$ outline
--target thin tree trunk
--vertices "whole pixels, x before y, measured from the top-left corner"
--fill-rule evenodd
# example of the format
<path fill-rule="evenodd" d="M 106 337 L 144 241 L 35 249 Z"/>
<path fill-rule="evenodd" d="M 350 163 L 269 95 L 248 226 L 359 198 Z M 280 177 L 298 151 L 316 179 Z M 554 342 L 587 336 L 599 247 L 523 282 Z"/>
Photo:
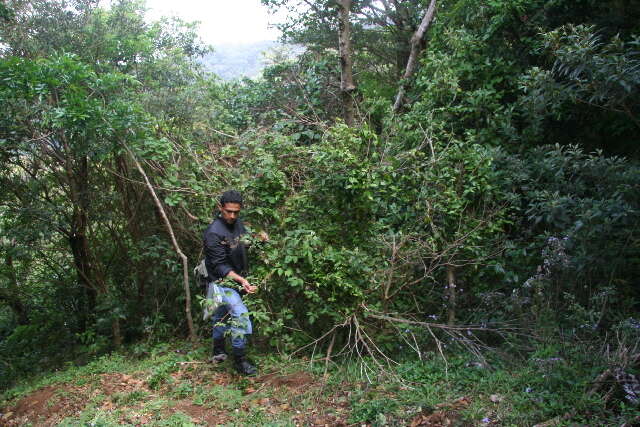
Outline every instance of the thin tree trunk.
<path fill-rule="evenodd" d="M 69 240 L 79 278 L 80 283 L 97 292 L 101 291 L 94 279 L 91 261 L 89 245 L 87 237 L 88 225 L 87 211 L 89 207 L 88 190 L 88 160 L 84 157 L 79 160 L 75 166 L 68 160 L 66 167 L 66 174 L 70 192 L 70 201 L 73 207 Z"/>
<path fill-rule="evenodd" d="M 147 187 L 153 198 L 169 234 L 176 252 L 182 260 L 183 268 L 183 279 L 185 294 L 185 310 L 189 332 L 189 337 L 192 341 L 196 341 L 196 336 L 191 311 L 191 300 L 189 282 L 189 276 L 188 259 L 179 246 L 174 234 L 172 226 L 158 197 L 146 174 L 132 151 L 125 145 L 126 148 L 140 173 L 143 177 Z"/>
<path fill-rule="evenodd" d="M 352 54 L 350 34 L 350 23 L 349 16 L 350 14 L 351 0 L 336 0 L 339 6 L 339 31 L 338 35 L 339 41 L 339 48 L 341 67 L 341 91 L 343 107 L 343 116 L 345 123 L 349 126 L 353 125 L 355 113 L 353 95 L 356 89 L 356 86 L 353 79 L 352 64 Z"/>
<path fill-rule="evenodd" d="M 15 271 L 15 268 L 13 264 L 13 257 L 7 252 L 5 259 L 5 264 L 8 270 L 9 286 L 8 292 L 5 293 L 4 291 L 0 289 L 0 300 L 4 300 L 9 306 L 16 316 L 17 321 L 19 325 L 27 325 L 29 321 L 28 313 L 26 308 L 20 299 L 19 292 L 19 284 L 18 277 Z M 11 246 L 14 246 L 13 242 Z"/>
<path fill-rule="evenodd" d="M 325 367 L 324 374 L 325 378 L 327 376 L 328 368 L 332 353 L 337 333 L 337 331 L 334 331 L 332 337 L 332 338 L 328 347 L 325 360 Z"/>
<path fill-rule="evenodd" d="M 120 319 L 116 318 L 115 317 L 112 321 L 112 326 L 113 342 L 115 349 L 119 349 L 122 345 L 123 340 L 122 339 L 120 323 Z"/>
<path fill-rule="evenodd" d="M 116 166 L 119 173 L 116 177 L 116 181 L 117 187 L 122 196 L 122 207 L 127 223 L 127 229 L 132 240 L 134 247 L 137 247 L 142 240 L 143 234 L 139 225 L 140 221 L 136 218 L 140 200 L 140 196 L 129 182 L 130 168 L 123 155 L 118 155 L 115 160 Z M 136 259 L 135 265 L 137 284 L 137 302 L 139 307 L 142 307 L 144 303 L 148 275 L 147 268 L 147 262 L 142 259 Z M 138 314 L 142 317 L 144 314 L 144 310 L 140 310 Z M 128 255 L 127 258 L 132 259 Z"/>
<path fill-rule="evenodd" d="M 73 233 L 70 239 L 73 252 L 83 280 L 89 291 L 90 309 L 95 308 L 97 296 L 105 296 L 108 292 L 107 284 L 99 269 L 91 251 L 87 234 L 89 230 L 89 219 L 87 214 L 90 205 L 89 192 L 89 166 L 87 157 L 82 157 L 70 177 L 70 183 L 73 189 L 72 194 L 74 208 L 73 219 Z M 113 345 L 116 349 L 120 348 L 123 340 L 121 334 L 120 319 L 114 317 L 111 321 Z"/>
<path fill-rule="evenodd" d="M 448 303 L 448 325 L 453 326 L 456 320 L 456 284 L 455 267 L 451 265 L 447 265 L 447 279 L 448 287 L 447 285 Z"/>
<path fill-rule="evenodd" d="M 400 87 L 397 94 L 394 104 L 393 111 L 398 112 L 402 106 L 404 101 L 404 98 L 409 79 L 412 77 L 417 65 L 417 59 L 421 50 L 421 41 L 435 14 L 436 4 L 436 0 L 431 0 L 431 1 L 419 26 L 411 38 L 411 50 L 404 74 L 402 78 Z"/>
<path fill-rule="evenodd" d="M 107 293 L 106 282 L 96 272 L 95 266 L 92 262 L 93 258 L 88 239 L 89 221 L 88 212 L 90 208 L 89 173 L 89 162 L 87 156 L 82 156 L 74 161 L 72 155 L 68 154 L 65 158 L 65 176 L 69 191 L 69 200 L 73 207 L 68 238 L 78 276 L 78 280 L 85 290 L 87 301 L 81 321 L 84 329 L 97 304 L 98 296 Z M 65 153 L 70 153 L 71 151 L 65 136 L 61 135 Z M 114 344 L 121 341 L 120 337 L 113 336 Z"/>

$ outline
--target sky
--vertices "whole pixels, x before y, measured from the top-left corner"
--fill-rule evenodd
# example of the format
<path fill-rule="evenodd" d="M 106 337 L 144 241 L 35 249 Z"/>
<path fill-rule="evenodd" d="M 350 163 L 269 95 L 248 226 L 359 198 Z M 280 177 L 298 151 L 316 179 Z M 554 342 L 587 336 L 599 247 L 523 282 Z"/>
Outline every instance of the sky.
<path fill-rule="evenodd" d="M 268 40 L 277 40 L 279 33 L 275 28 L 269 28 L 269 20 L 274 21 L 273 17 L 269 15 L 267 8 L 263 6 L 259 0 L 146 0 L 148 19 L 156 20 L 163 16 L 175 15 L 187 21 L 200 21 L 199 32 L 204 42 L 214 45 L 237 43 L 247 43 Z"/>

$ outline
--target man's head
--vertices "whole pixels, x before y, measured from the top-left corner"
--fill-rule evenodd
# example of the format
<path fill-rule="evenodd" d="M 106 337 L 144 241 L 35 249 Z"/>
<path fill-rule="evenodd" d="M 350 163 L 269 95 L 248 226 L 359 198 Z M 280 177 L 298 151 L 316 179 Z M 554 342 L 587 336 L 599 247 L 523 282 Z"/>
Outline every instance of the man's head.
<path fill-rule="evenodd" d="M 220 197 L 218 207 L 221 213 L 221 217 L 225 223 L 231 225 L 235 223 L 238 217 L 243 205 L 243 201 L 242 196 L 238 191 L 230 190 L 223 193 Z"/>

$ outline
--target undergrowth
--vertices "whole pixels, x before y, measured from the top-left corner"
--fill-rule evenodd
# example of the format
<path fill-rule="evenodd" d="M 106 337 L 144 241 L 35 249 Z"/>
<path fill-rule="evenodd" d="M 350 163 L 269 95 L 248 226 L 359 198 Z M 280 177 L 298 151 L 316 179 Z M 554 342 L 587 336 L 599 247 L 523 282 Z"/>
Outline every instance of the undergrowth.
<path fill-rule="evenodd" d="M 0 395 L 0 406 L 9 411 L 21 399 L 46 386 L 57 388 L 59 400 L 74 395 L 86 404 L 80 414 L 68 414 L 58 425 L 85 425 L 100 426 L 145 424 L 162 426 L 206 425 L 208 421 L 182 409 L 202 408 L 202 413 L 219 413 L 222 425 L 294 425 L 320 419 L 359 425 L 407 425 L 421 417 L 439 417 L 439 421 L 462 425 L 479 425 L 525 426 L 552 420 L 557 425 L 585 424 L 596 425 L 619 425 L 640 416 L 640 411 L 621 396 L 605 401 L 599 393 L 588 393 L 596 376 L 607 368 L 607 361 L 575 343 L 541 343 L 525 358 L 508 360 L 496 353 L 487 355 L 487 363 L 481 364 L 469 353 L 452 351 L 444 357 L 435 353 L 425 353 L 421 359 L 409 355 L 376 376 L 362 377 L 362 363 L 372 363 L 368 358 L 332 363 L 324 377 L 325 363 L 313 363 L 304 357 L 292 360 L 276 355 L 256 356 L 261 371 L 258 378 L 245 378 L 233 374 L 230 364 L 213 367 L 205 362 L 209 347 L 178 342 L 151 347 L 146 357 L 117 353 L 102 357 L 82 367 L 73 367 L 25 382 Z M 137 379 L 144 388 L 119 390 L 106 396 L 99 388 L 101 375 L 120 374 Z M 290 388 L 285 380 L 303 374 L 309 378 L 301 389 Z M 78 389 L 86 395 L 77 397 Z M 283 379 L 282 383 L 269 381 Z"/>

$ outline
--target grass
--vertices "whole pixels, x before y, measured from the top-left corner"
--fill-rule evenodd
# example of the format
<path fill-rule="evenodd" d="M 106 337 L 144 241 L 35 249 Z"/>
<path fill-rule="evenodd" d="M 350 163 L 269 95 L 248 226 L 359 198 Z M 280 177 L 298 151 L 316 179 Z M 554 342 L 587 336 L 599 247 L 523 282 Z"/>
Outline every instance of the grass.
<path fill-rule="evenodd" d="M 587 395 L 590 383 L 605 366 L 582 349 L 559 346 L 542 346 L 525 360 L 509 365 L 499 359 L 490 360 L 490 367 L 482 367 L 462 351 L 446 359 L 431 352 L 422 360 L 408 358 L 399 362 L 392 370 L 367 381 L 361 375 L 360 361 L 334 365 L 323 378 L 324 364 L 311 365 L 304 359 L 291 361 L 274 356 L 259 358 L 262 378 L 246 378 L 235 375 L 230 365 L 215 366 L 202 363 L 208 352 L 207 346 L 193 347 L 182 342 L 152 348 L 144 358 L 114 354 L 100 358 L 82 367 L 73 367 L 28 381 L 1 395 L 0 406 L 9 407 L 42 387 L 55 386 L 55 403 L 46 407 L 81 401 L 84 406 L 80 413 L 60 413 L 59 425 L 131 425 L 180 426 L 205 424 L 281 426 L 319 422 L 329 424 L 341 422 L 379 426 L 408 424 L 419 417 L 450 417 L 453 424 L 477 425 L 525 426 L 557 418 L 558 425 L 576 423 L 619 425 L 640 415 L 640 411 L 619 398 L 604 406 L 600 395 Z M 285 381 L 296 376 L 303 379 L 300 386 Z M 101 390 L 107 380 L 111 389 Z M 37 417 L 23 422 L 37 423 Z"/>

